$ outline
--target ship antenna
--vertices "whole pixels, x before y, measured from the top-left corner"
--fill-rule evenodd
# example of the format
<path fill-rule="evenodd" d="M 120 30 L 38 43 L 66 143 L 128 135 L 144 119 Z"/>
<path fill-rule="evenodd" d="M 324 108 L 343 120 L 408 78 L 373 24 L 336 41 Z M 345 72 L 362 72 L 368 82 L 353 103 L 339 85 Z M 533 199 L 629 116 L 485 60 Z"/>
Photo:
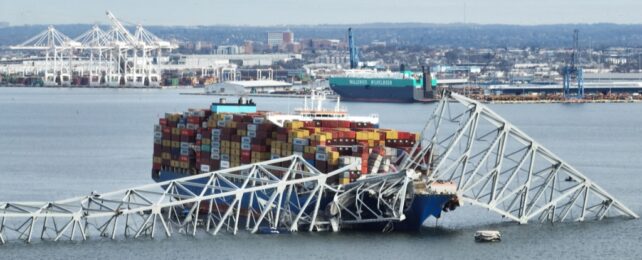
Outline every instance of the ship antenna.
<path fill-rule="evenodd" d="M 304 105 L 303 110 L 306 111 L 308 110 L 307 100 L 307 96 L 304 96 Z"/>
<path fill-rule="evenodd" d="M 322 111 L 323 110 L 322 103 L 324 101 L 325 97 L 325 93 L 322 93 L 321 95 L 320 93 L 317 104 L 317 109 L 318 111 Z"/>

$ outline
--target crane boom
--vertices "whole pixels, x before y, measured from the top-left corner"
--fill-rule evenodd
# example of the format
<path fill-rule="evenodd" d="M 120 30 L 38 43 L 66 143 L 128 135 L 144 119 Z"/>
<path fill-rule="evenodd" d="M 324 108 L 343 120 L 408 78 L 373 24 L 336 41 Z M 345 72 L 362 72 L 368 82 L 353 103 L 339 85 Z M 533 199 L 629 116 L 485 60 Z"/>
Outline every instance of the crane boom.
<path fill-rule="evenodd" d="M 112 24 L 126 39 L 130 44 L 134 45 L 138 45 L 138 42 L 131 34 L 113 14 L 108 10 L 107 9 L 106 13 Z"/>

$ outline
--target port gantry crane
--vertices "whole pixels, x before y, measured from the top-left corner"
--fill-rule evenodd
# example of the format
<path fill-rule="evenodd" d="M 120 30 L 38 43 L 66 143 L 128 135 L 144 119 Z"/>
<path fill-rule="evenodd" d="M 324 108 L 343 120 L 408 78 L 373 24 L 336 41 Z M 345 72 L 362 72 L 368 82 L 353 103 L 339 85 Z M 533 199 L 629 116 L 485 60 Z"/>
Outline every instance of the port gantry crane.
<path fill-rule="evenodd" d="M 578 99 L 582 99 L 584 96 L 584 83 L 583 70 L 581 66 L 579 44 L 579 30 L 575 29 L 573 32 L 573 47 L 570 59 L 567 63 L 563 70 L 563 93 L 565 98 L 571 98 L 574 96 L 571 92 L 570 89 L 571 81 L 575 78 L 577 82 L 577 92 L 575 95 Z"/>
<path fill-rule="evenodd" d="M 157 86 L 160 82 L 160 70 L 157 65 L 159 59 L 165 50 L 170 51 L 177 47 L 167 41 L 161 39 L 145 29 L 142 25 L 137 26 L 135 34 L 130 33 L 116 17 L 109 11 L 105 12 L 111 23 L 111 29 L 105 33 L 99 26 L 95 25 L 88 31 L 73 39 L 63 34 L 51 26 L 46 30 L 18 45 L 13 46 L 9 49 L 42 52 L 44 56 L 44 64 L 35 63 L 31 66 L 25 66 L 23 74 L 34 73 L 38 76 L 42 76 L 43 84 L 48 86 L 61 85 L 71 85 L 73 76 L 83 77 L 88 73 L 88 85 L 93 86 L 99 85 L 116 86 L 124 85 L 133 86 Z"/>
<path fill-rule="evenodd" d="M 107 71 L 109 65 L 107 61 L 109 58 L 108 54 L 110 49 L 107 42 L 107 35 L 98 25 L 94 25 L 90 30 L 73 39 L 81 44 L 80 51 L 85 53 L 89 58 L 88 63 L 84 64 L 81 68 L 76 70 L 82 77 L 86 72 L 88 75 L 88 86 L 99 86 L 107 81 L 102 74 L 103 71 Z"/>
<path fill-rule="evenodd" d="M 353 28 L 349 28 L 348 31 L 349 52 L 350 64 L 350 69 L 357 69 L 359 65 L 358 50 L 353 36 L 352 29 Z"/>
<path fill-rule="evenodd" d="M 45 63 L 42 70 L 36 70 L 35 73 L 43 75 L 43 82 L 47 85 L 69 85 L 71 81 L 72 67 L 72 57 L 75 49 L 81 47 L 81 44 L 65 35 L 50 25 L 46 30 L 18 45 L 11 46 L 10 49 L 15 50 L 38 51 L 44 52 L 45 57 L 44 61 Z"/>

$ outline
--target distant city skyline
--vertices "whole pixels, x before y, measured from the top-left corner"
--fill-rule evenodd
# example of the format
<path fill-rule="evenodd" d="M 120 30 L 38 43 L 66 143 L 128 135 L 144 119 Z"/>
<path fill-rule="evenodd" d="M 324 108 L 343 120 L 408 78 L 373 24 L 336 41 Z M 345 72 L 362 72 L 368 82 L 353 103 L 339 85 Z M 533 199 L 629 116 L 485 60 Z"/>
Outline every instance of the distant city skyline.
<path fill-rule="evenodd" d="M 80 0 L 57 1 L 53 0 L 24 0 L 18 1 L 0 0 L 0 22 L 8 22 L 12 25 L 41 24 L 109 23 L 104 14 L 106 10 L 111 10 L 118 18 L 131 24 L 162 25 L 251 25 L 255 26 L 336 24 L 387 23 L 460 23 L 536 25 L 544 24 L 597 23 L 642 24 L 642 16 L 638 15 L 642 7 L 642 1 L 632 0 L 569 0 L 565 1 L 553 0 L 526 1 L 520 0 L 486 0 L 482 1 L 466 0 L 443 1 L 423 0 L 372 1 L 368 0 L 334 0 L 314 1 L 292 0 L 259 1 L 253 0 L 217 1 L 189 0 L 176 1 L 162 0 L 151 1 L 101 0 L 92 1 Z"/>

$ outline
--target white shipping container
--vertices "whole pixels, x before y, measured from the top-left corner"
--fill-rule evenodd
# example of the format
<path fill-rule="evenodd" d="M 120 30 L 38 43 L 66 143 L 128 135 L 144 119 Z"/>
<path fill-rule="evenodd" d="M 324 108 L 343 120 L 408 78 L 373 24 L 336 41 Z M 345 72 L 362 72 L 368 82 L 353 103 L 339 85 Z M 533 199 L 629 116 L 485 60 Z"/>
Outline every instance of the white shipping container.
<path fill-rule="evenodd" d="M 294 138 L 293 140 L 293 144 L 297 145 L 301 145 L 305 146 L 308 145 L 308 141 L 309 141 L 308 139 L 298 138 Z"/>
<path fill-rule="evenodd" d="M 200 168 L 201 172 L 210 172 L 210 166 L 206 164 L 202 164 Z"/>
<path fill-rule="evenodd" d="M 253 123 L 256 124 L 261 124 L 263 123 L 265 119 L 261 117 L 257 117 L 253 118 Z"/>
<path fill-rule="evenodd" d="M 225 161 L 221 160 L 220 163 L 220 168 L 222 169 L 226 169 L 230 167 L 230 165 L 229 161 Z"/>

